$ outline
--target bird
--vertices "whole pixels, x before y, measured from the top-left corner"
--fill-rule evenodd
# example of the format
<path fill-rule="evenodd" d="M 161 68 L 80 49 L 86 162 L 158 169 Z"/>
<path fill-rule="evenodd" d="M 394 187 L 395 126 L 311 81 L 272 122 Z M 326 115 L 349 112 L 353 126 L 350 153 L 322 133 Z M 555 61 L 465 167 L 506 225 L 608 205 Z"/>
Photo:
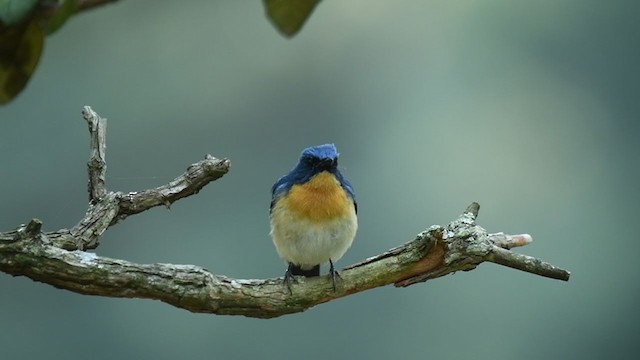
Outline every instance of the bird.
<path fill-rule="evenodd" d="M 306 148 L 302 152 L 296 166 L 287 174 L 279 178 L 272 187 L 272 198 L 270 206 L 270 234 L 278 254 L 288 265 L 284 278 L 284 283 L 291 293 L 291 281 L 297 276 L 311 277 L 320 275 L 320 264 L 329 263 L 330 267 L 329 271 L 334 291 L 336 287 L 336 277 L 340 276 L 334 267 L 334 262 L 340 259 L 352 245 L 358 227 L 357 218 L 357 203 L 352 185 L 342 174 L 338 168 L 338 153 L 335 144 L 325 144 Z"/>

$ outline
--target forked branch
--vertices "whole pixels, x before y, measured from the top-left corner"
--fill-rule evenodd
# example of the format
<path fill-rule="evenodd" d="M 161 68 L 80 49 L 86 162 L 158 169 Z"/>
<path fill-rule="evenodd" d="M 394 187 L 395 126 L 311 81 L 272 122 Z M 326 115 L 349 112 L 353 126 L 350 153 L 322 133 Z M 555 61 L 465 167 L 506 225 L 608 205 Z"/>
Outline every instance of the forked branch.
<path fill-rule="evenodd" d="M 110 226 L 130 216 L 160 205 L 168 206 L 178 199 L 195 194 L 207 184 L 221 177 L 229 171 L 230 162 L 226 159 L 217 159 L 209 155 L 203 160 L 189 166 L 186 172 L 166 185 L 140 192 L 125 193 L 108 191 L 105 182 L 105 141 L 106 120 L 101 118 L 89 107 L 85 107 L 82 114 L 89 125 L 91 140 L 91 156 L 88 164 L 90 202 L 86 215 L 74 228 L 45 233 L 41 231 L 42 223 L 35 219 L 13 231 L 0 234 L 0 270 L 15 276 L 26 276 L 34 280 L 82 294 L 116 297 L 155 299 L 194 312 L 269 318 L 303 311 L 316 305 L 355 293 L 385 285 L 408 286 L 462 270 L 471 270 L 483 262 L 492 262 L 546 277 L 567 281 L 570 275 L 567 271 L 532 257 L 515 253 L 509 250 L 532 242 L 531 235 L 488 234 L 486 230 L 476 224 L 479 208 L 478 203 L 472 203 L 459 218 L 444 226 L 432 226 L 403 245 L 343 269 L 335 292 L 329 277 L 301 278 L 292 285 L 292 295 L 283 286 L 282 278 L 259 280 L 234 279 L 214 274 L 198 266 L 165 264 L 137 264 L 122 260 L 103 257 L 84 250 L 97 248 L 100 237 Z"/>

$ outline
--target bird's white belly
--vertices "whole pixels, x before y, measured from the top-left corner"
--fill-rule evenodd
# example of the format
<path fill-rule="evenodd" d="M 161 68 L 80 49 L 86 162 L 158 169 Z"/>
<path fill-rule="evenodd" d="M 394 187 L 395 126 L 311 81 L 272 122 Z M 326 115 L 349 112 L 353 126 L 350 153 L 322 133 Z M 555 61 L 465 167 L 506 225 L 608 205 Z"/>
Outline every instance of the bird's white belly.
<path fill-rule="evenodd" d="M 342 257 L 351 245 L 355 236 L 357 228 L 357 220 L 354 208 L 350 211 L 347 216 L 318 222 L 314 222 L 303 218 L 298 218 L 282 207 L 276 206 L 271 215 L 271 235 L 279 255 L 286 261 L 307 269 L 319 264 L 329 262 L 329 260 L 336 261 Z"/>

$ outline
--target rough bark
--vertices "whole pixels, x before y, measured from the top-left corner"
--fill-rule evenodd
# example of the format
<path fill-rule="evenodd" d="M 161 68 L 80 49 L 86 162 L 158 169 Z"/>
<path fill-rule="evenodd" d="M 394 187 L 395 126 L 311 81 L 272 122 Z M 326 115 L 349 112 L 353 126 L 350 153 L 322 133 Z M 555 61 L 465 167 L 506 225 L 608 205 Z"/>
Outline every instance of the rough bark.
<path fill-rule="evenodd" d="M 100 236 L 112 225 L 131 216 L 159 205 L 168 206 L 181 198 L 195 194 L 205 186 L 228 172 L 231 163 L 226 159 L 218 159 L 208 155 L 203 160 L 189 166 L 186 172 L 166 185 L 140 192 L 125 193 L 108 191 L 105 182 L 106 119 L 101 118 L 89 107 L 85 107 L 82 114 L 88 123 L 91 137 L 91 155 L 88 163 L 89 179 L 89 205 L 86 215 L 75 227 L 46 233 L 41 231 L 42 223 L 35 219 L 13 231 L 0 233 L 0 271 L 17 276 L 26 276 L 37 281 L 82 294 L 115 297 L 155 299 L 194 312 L 269 318 L 303 311 L 316 305 L 365 290 L 392 284 L 399 287 L 408 286 L 462 270 L 471 270 L 483 262 L 491 262 L 550 278 L 567 281 L 570 275 L 567 271 L 532 257 L 512 252 L 511 248 L 525 245 L 533 241 L 529 235 L 490 234 L 475 223 L 480 206 L 473 202 L 459 218 L 444 226 L 432 226 L 403 245 L 343 269 L 335 292 L 328 276 L 298 279 L 292 286 L 291 294 L 284 286 L 282 278 L 259 280 L 236 279 L 214 274 L 198 266 L 166 264 L 137 264 L 122 260 L 103 257 L 87 251 L 98 247 Z"/>

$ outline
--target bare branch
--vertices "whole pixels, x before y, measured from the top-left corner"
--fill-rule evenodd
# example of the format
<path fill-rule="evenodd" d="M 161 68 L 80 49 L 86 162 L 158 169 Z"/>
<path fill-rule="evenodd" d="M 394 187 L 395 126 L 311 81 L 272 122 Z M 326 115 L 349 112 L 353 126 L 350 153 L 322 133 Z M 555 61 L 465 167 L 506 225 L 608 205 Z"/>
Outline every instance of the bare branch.
<path fill-rule="evenodd" d="M 83 117 L 88 123 L 90 136 L 90 157 L 88 165 L 90 204 L 84 218 L 70 230 L 64 229 L 44 234 L 49 241 L 55 246 L 66 250 L 80 250 L 95 249 L 99 244 L 99 238 L 107 228 L 130 216 L 160 205 L 169 207 L 172 203 L 180 199 L 197 193 L 207 184 L 220 178 L 229 171 L 230 163 L 229 159 L 219 159 L 207 154 L 205 159 L 190 165 L 185 173 L 179 176 L 169 183 L 158 187 L 140 192 L 108 192 L 105 185 L 106 169 L 106 119 L 102 118 L 88 106 L 84 106 L 82 113 Z"/>
<path fill-rule="evenodd" d="M 167 184 L 153 189 L 145 190 L 141 192 L 133 192 L 129 193 L 121 199 L 120 206 L 120 218 L 123 219 L 127 216 L 136 214 L 157 206 L 165 206 L 169 207 L 172 203 L 182 198 L 196 194 L 199 191 L 210 182 L 218 179 L 228 172 L 230 165 L 230 161 L 226 159 L 221 160 L 207 154 L 204 160 L 189 166 L 186 172 Z"/>
<path fill-rule="evenodd" d="M 511 248 L 524 246 L 530 244 L 533 240 L 530 234 L 526 234 L 510 235 L 499 232 L 501 233 L 489 234 L 490 239 L 495 245 L 505 249 L 511 249 Z"/>
<path fill-rule="evenodd" d="M 282 279 L 251 280 L 235 279 L 213 274 L 202 268 L 190 265 L 154 264 L 136 264 L 124 260 L 112 259 L 79 250 L 96 248 L 100 237 L 111 225 L 130 216 L 159 205 L 169 205 L 176 200 L 195 194 L 207 184 L 221 177 L 228 171 L 230 163 L 225 159 L 217 159 L 209 155 L 203 160 L 190 166 L 187 171 L 168 184 L 153 189 L 132 193 L 108 192 L 104 186 L 105 166 L 104 161 L 104 126 L 100 136 L 100 117 L 87 106 L 83 113 L 90 124 L 91 142 L 91 157 L 89 169 L 91 202 L 84 218 L 71 230 L 63 229 L 53 232 L 41 233 L 42 223 L 35 219 L 13 231 L 0 234 L 0 271 L 17 276 L 26 276 L 34 280 L 82 294 L 117 297 L 156 299 L 193 312 L 197 312 L 267 318 L 303 311 L 316 305 L 362 291 L 391 284 L 404 287 L 463 270 L 471 270 L 481 263 L 489 261 L 535 274 L 565 281 L 569 279 L 569 272 L 529 256 L 513 253 L 507 249 L 529 244 L 533 240 L 529 234 L 513 235 L 500 233 L 490 234 L 475 223 L 479 209 L 478 203 L 472 203 L 459 218 L 444 226 L 432 226 L 405 244 L 341 270 L 341 278 L 334 292 L 330 277 L 299 278 L 292 286 L 292 295 L 283 285 Z"/>
<path fill-rule="evenodd" d="M 512 252 L 496 246 L 494 246 L 491 252 L 486 258 L 486 260 L 491 262 L 538 275 L 559 280 L 568 281 L 570 277 L 570 272 L 530 256 L 520 254 Z"/>
<path fill-rule="evenodd" d="M 87 162 L 89 178 L 89 194 L 91 202 L 95 204 L 105 195 L 107 191 L 105 185 L 106 167 L 105 155 L 106 151 L 106 119 L 103 119 L 88 106 L 84 106 L 82 113 L 83 117 L 87 121 L 91 138 L 90 145 L 91 150 L 89 163 Z"/>

